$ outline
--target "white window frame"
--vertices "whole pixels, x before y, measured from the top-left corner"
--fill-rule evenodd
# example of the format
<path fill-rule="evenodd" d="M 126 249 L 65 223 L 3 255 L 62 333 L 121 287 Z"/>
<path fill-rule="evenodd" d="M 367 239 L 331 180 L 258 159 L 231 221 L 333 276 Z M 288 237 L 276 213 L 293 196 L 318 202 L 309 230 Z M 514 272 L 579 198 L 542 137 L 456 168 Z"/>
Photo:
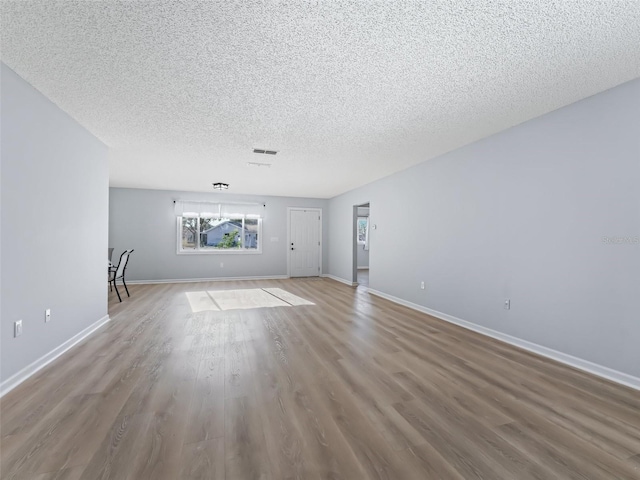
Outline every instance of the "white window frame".
<path fill-rule="evenodd" d="M 232 219 L 243 218 L 243 225 L 245 219 L 258 219 L 258 249 L 248 249 L 244 248 L 234 249 L 217 249 L 213 248 L 201 249 L 199 239 L 196 240 L 196 247 L 192 249 L 182 249 L 182 224 L 183 216 L 177 216 L 177 226 L 176 230 L 177 234 L 176 238 L 177 242 L 177 255 L 251 255 L 262 254 L 262 246 L 263 242 L 262 235 L 262 218 L 249 215 L 234 215 Z M 200 232 L 200 215 L 184 215 L 190 218 L 198 218 L 197 228 L 199 234 Z M 205 215 L 204 218 L 213 218 Z M 244 245 L 244 237 L 243 242 Z"/>

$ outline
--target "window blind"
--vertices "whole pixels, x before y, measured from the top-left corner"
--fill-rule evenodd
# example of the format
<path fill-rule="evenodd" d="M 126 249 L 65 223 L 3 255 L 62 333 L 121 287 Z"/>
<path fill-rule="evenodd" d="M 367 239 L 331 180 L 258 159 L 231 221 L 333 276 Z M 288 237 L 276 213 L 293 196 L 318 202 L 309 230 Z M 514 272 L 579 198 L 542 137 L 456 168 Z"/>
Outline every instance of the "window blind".
<path fill-rule="evenodd" d="M 190 201 L 176 200 L 174 208 L 176 216 L 208 217 L 219 218 L 248 217 L 263 217 L 265 205 L 257 203 L 218 203 Z"/>

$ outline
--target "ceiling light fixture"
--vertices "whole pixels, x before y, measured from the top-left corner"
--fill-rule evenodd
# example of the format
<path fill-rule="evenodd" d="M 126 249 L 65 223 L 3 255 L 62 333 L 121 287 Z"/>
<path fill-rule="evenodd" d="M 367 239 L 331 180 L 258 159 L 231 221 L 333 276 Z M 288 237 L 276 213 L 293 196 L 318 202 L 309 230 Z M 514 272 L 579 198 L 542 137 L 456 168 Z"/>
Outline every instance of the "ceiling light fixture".
<path fill-rule="evenodd" d="M 229 188 L 229 184 L 225 183 L 217 182 L 219 183 L 214 183 L 212 184 L 214 189 L 217 190 L 226 190 Z"/>
<path fill-rule="evenodd" d="M 247 166 L 260 167 L 271 167 L 272 164 L 268 163 L 254 162 L 247 162 Z"/>
<path fill-rule="evenodd" d="M 253 153 L 264 154 L 275 155 L 279 152 L 274 150 L 270 150 L 264 149 L 254 148 L 253 151 Z"/>

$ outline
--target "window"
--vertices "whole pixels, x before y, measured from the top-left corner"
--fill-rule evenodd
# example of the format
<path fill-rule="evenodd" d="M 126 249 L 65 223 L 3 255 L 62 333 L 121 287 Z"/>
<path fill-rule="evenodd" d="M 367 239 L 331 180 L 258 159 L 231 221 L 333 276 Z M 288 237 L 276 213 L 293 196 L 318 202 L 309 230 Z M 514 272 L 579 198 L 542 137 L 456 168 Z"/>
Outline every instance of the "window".
<path fill-rule="evenodd" d="M 367 244 L 368 234 L 368 217 L 358 217 L 357 222 L 357 226 L 358 244 L 365 245 Z"/>
<path fill-rule="evenodd" d="M 248 217 L 243 215 L 235 215 L 229 218 L 221 218 L 209 216 L 193 216 L 185 215 L 178 218 L 178 223 L 180 239 L 180 252 L 189 253 L 197 252 L 248 253 L 261 253 L 261 219 Z"/>
<path fill-rule="evenodd" d="M 216 204 L 201 202 L 191 202 L 177 201 L 176 205 L 178 253 L 261 253 L 261 239 L 262 217 L 261 212 L 264 205 L 242 204 Z"/>

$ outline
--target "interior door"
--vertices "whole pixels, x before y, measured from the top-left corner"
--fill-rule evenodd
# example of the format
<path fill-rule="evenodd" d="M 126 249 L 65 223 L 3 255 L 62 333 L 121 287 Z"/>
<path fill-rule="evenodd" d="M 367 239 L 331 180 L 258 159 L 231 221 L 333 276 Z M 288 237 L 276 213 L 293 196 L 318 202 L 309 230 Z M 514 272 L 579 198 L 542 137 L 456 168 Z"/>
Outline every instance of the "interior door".
<path fill-rule="evenodd" d="M 321 229 L 321 215 L 320 210 L 290 209 L 290 244 L 288 245 L 290 256 L 290 277 L 307 277 L 320 275 Z"/>

